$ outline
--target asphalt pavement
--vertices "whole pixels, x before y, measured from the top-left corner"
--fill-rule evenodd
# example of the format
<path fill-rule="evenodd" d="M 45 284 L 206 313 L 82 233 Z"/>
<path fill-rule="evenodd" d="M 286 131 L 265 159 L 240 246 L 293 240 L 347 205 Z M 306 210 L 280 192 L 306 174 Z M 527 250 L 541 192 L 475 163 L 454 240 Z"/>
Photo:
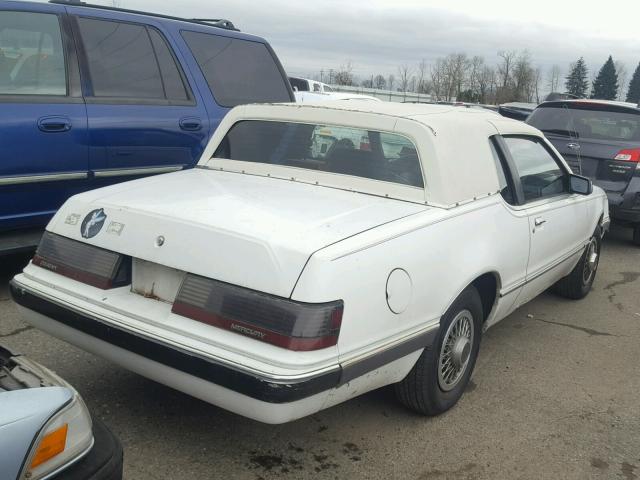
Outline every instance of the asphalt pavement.
<path fill-rule="evenodd" d="M 122 441 L 125 451 L 125 478 L 134 480 L 231 479 L 498 479 L 570 479 L 605 478 L 629 480 L 640 479 L 640 249 L 630 244 L 630 230 L 615 228 L 604 242 L 600 267 L 592 292 L 582 301 L 568 301 L 547 292 L 485 333 L 476 369 L 467 391 L 457 406 L 438 418 L 423 418 L 404 409 L 396 402 L 391 388 L 380 389 L 297 422 L 278 426 L 263 425 L 220 409 L 129 372 L 23 324 L 8 295 L 8 280 L 28 262 L 28 255 L 0 258 L 0 342 L 41 362 L 71 382 L 83 396 L 93 415 L 104 420 Z"/>

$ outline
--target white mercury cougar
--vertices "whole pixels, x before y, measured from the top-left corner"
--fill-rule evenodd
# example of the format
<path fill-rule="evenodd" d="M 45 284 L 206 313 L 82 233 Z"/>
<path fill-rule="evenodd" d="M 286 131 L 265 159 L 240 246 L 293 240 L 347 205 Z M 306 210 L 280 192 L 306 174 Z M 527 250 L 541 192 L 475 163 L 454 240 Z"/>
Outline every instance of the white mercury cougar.
<path fill-rule="evenodd" d="M 317 105 L 253 105 L 234 108 L 221 123 L 195 169 L 125 183 L 77 195 L 66 202 L 48 226 L 32 262 L 11 282 L 12 293 L 27 323 L 147 377 L 234 412 L 266 423 L 281 423 L 300 418 L 385 385 L 394 384 L 400 401 L 411 409 L 430 416 L 451 408 L 463 394 L 477 359 L 482 331 L 550 287 L 573 300 L 587 296 L 596 275 L 602 236 L 609 223 L 607 196 L 587 179 L 574 175 L 558 153 L 536 128 L 486 111 L 435 105 L 347 102 Z"/>

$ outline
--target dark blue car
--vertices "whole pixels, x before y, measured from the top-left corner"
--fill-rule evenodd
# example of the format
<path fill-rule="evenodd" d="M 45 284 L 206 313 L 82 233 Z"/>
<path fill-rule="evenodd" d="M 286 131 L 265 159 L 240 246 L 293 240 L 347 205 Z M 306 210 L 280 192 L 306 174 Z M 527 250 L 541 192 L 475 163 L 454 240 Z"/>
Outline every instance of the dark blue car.
<path fill-rule="evenodd" d="M 209 137 L 229 108 L 244 103 L 294 101 L 293 93 L 278 59 L 266 40 L 238 32 L 228 21 L 188 20 L 127 10 L 86 5 L 76 2 L 35 3 L 0 0 L 0 253 L 36 244 L 39 232 L 65 200 L 76 193 L 143 176 L 187 168 L 195 164 Z"/>

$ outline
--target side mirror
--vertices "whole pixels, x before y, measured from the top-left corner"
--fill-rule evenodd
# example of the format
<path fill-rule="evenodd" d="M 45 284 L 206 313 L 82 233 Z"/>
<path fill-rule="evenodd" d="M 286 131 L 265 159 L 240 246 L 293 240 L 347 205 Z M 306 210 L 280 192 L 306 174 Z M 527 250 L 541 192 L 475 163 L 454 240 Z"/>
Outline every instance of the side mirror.
<path fill-rule="evenodd" d="M 569 185 L 570 193 L 573 193 L 583 195 L 590 195 L 593 191 L 593 185 L 591 180 L 585 177 L 573 174 L 570 174 L 569 179 Z"/>

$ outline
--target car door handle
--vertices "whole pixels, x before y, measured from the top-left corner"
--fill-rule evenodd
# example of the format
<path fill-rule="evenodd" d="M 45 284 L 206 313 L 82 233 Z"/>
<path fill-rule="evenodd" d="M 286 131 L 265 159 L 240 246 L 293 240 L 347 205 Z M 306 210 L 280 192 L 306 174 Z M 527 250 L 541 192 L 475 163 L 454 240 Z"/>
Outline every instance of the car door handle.
<path fill-rule="evenodd" d="M 182 130 L 189 131 L 199 131 L 202 127 L 202 122 L 200 118 L 194 117 L 184 117 L 179 120 L 179 125 Z"/>
<path fill-rule="evenodd" d="M 571 142 L 566 144 L 567 147 L 573 150 L 577 150 L 580 149 L 580 145 L 577 143 Z"/>
<path fill-rule="evenodd" d="M 541 226 L 547 222 L 546 220 L 540 217 L 536 218 L 535 217 L 534 223 L 536 227 L 537 227 Z"/>
<path fill-rule="evenodd" d="M 60 116 L 49 116 L 45 117 L 41 117 L 37 123 L 39 129 L 44 132 L 50 133 L 54 133 L 65 132 L 70 130 L 72 125 L 71 121 L 68 117 Z"/>

